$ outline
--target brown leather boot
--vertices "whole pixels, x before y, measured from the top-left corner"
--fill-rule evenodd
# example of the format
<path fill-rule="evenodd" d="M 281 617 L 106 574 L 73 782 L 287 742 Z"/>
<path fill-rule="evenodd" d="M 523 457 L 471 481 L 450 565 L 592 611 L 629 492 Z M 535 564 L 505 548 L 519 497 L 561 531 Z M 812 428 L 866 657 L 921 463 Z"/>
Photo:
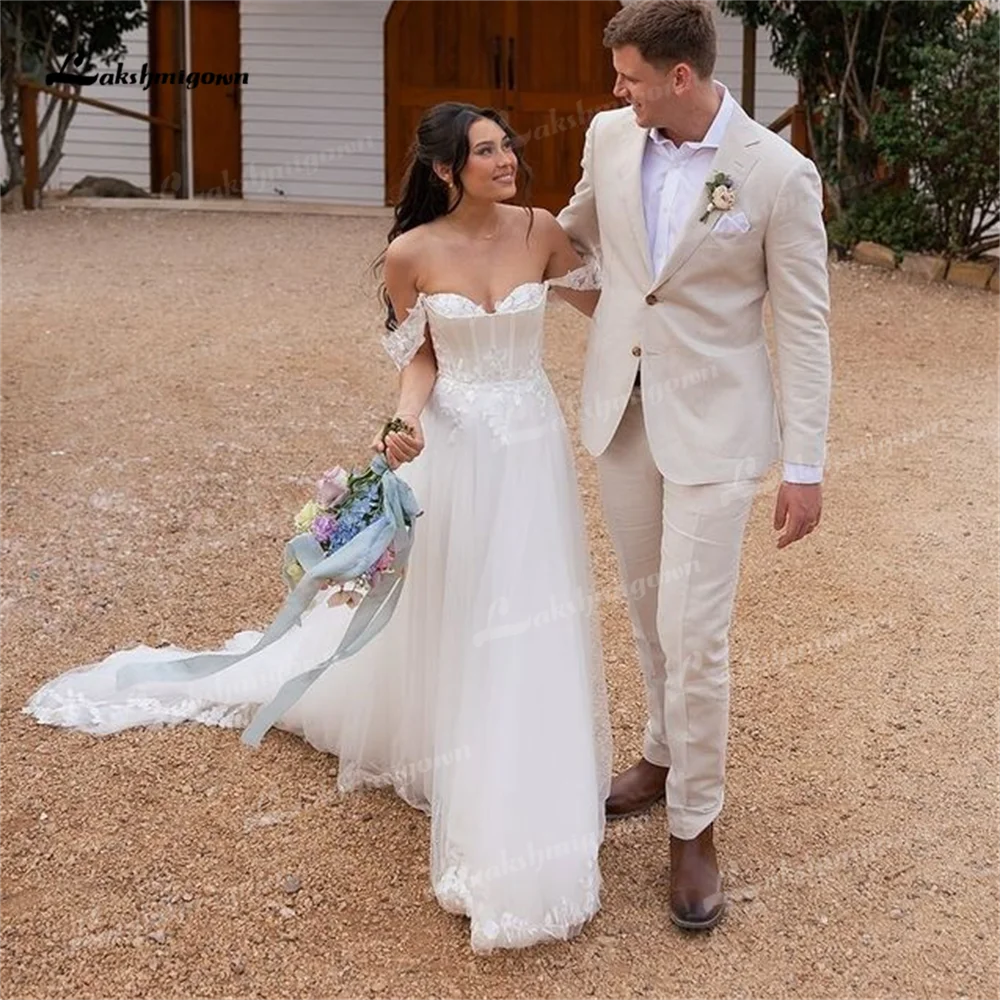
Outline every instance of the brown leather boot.
<path fill-rule="evenodd" d="M 645 812 L 657 802 L 665 797 L 665 785 L 668 769 L 651 763 L 641 757 L 639 761 L 614 778 L 611 784 L 610 792 L 605 804 L 606 817 L 610 820 L 620 819 Z"/>
<path fill-rule="evenodd" d="M 686 841 L 670 835 L 670 895 L 669 906 L 670 918 L 675 925 L 686 930 L 706 930 L 715 926 L 723 915 L 726 902 L 713 841 L 713 828 L 711 824 L 694 839 Z"/>

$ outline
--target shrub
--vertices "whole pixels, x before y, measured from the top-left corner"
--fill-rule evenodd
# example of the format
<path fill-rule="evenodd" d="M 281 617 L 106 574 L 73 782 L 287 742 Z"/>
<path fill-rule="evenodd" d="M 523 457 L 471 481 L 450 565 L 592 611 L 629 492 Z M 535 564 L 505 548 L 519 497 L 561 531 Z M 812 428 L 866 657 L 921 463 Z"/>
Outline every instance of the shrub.
<path fill-rule="evenodd" d="M 981 7 L 982 0 L 820 0 L 718 0 L 721 11 L 741 18 L 745 24 L 767 28 L 771 40 L 773 65 L 796 77 L 801 85 L 811 151 L 826 185 L 831 208 L 835 216 L 869 194 L 879 174 L 878 153 L 871 140 L 871 122 L 886 94 L 905 90 L 913 73 L 912 55 L 930 44 L 948 45 L 957 19 Z"/>
<path fill-rule="evenodd" d="M 842 252 L 862 240 L 877 242 L 893 249 L 899 259 L 904 252 L 926 251 L 935 249 L 935 230 L 932 210 L 925 197 L 911 188 L 884 189 L 868 195 L 852 204 L 841 216 L 828 224 L 829 242 Z"/>
<path fill-rule="evenodd" d="M 950 256 L 974 256 L 1000 243 L 994 230 L 1000 220 L 1000 92 L 997 55 L 1000 44 L 1000 14 L 985 7 L 972 15 L 956 19 L 948 44 L 927 44 L 913 52 L 910 97 L 887 93 L 884 108 L 872 118 L 873 142 L 888 165 L 908 167 L 912 184 L 920 191 L 928 207 L 933 230 L 924 248 L 938 250 Z"/>

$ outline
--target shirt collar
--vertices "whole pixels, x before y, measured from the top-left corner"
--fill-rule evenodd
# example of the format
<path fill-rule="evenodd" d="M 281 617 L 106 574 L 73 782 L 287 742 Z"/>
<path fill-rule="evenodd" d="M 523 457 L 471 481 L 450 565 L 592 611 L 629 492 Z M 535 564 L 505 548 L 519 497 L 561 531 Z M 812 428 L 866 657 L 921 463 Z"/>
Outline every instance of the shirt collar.
<path fill-rule="evenodd" d="M 668 151 L 672 152 L 680 148 L 698 149 L 705 148 L 717 149 L 720 143 L 731 118 L 735 105 L 735 101 L 726 87 L 718 81 L 714 81 L 716 89 L 721 92 L 722 99 L 718 110 L 703 139 L 695 142 L 683 142 L 679 148 L 671 140 L 664 137 L 655 127 L 648 130 L 648 137 L 654 145 Z"/>

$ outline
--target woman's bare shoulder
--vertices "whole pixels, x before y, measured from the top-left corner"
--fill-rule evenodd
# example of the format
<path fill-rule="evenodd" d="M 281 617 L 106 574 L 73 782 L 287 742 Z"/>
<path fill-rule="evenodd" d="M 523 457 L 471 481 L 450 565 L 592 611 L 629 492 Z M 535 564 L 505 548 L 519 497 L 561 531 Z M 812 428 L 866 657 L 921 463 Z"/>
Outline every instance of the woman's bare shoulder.
<path fill-rule="evenodd" d="M 533 206 L 532 211 L 535 224 L 540 225 L 549 226 L 557 224 L 556 219 L 552 212 L 545 208 Z"/>
<path fill-rule="evenodd" d="M 386 260 L 398 264 L 405 263 L 418 257 L 427 244 L 428 236 L 425 226 L 421 225 L 397 235 L 389 244 L 386 251 Z"/>
<path fill-rule="evenodd" d="M 561 228 L 554 214 L 547 209 L 538 207 L 532 207 L 533 225 L 533 229 L 536 230 L 539 236 L 547 240 L 551 240 Z"/>

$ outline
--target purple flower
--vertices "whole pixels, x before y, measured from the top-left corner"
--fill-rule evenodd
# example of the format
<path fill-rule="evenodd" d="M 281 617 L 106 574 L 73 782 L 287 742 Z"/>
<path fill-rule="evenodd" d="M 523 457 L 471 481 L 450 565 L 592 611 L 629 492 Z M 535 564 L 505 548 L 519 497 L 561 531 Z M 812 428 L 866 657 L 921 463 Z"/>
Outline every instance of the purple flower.
<path fill-rule="evenodd" d="M 313 521 L 311 528 L 312 533 L 317 540 L 322 544 L 329 542 L 337 526 L 337 520 L 333 517 L 326 515 L 321 515 Z"/>

